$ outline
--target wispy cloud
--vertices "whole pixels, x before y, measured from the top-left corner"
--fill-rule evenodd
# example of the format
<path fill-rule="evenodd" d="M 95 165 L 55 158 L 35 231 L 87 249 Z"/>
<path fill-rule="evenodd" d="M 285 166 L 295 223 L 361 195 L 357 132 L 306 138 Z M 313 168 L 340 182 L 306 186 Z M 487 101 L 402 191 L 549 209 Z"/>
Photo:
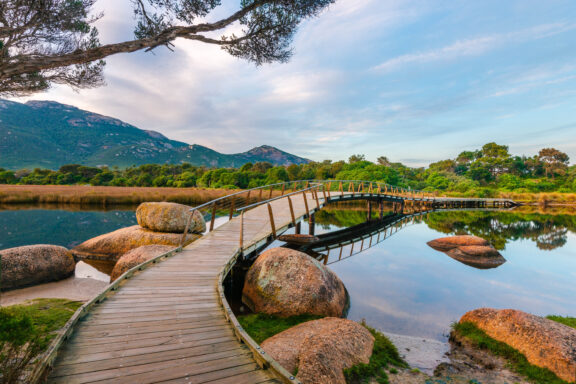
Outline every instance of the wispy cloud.
<path fill-rule="evenodd" d="M 443 61 L 451 61 L 459 58 L 466 57 L 479 56 L 511 43 L 519 43 L 541 39 L 550 37 L 576 29 L 576 23 L 554 23 L 552 24 L 539 25 L 531 28 L 504 34 L 497 34 L 457 41 L 449 45 L 433 50 L 402 55 L 388 60 L 374 67 L 375 70 L 386 72 L 394 71 L 410 64 L 420 64 Z"/>

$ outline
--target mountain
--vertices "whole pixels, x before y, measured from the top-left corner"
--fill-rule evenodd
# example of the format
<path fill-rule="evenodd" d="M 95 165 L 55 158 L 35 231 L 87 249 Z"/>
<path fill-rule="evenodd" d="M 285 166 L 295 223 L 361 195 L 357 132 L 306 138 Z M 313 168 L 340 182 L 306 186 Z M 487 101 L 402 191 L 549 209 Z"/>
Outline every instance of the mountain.
<path fill-rule="evenodd" d="M 185 162 L 212 167 L 238 167 L 249 162 L 267 161 L 275 165 L 306 164 L 309 160 L 293 155 L 270 146 L 260 146 L 246 152 L 235 154 L 223 154 L 203 146 L 171 140 L 158 132 L 143 130 L 114 118 L 82 110 L 75 107 L 50 101 L 30 101 L 24 104 L 0 99 L 0 167 L 8 169 L 39 168 L 56 169 L 65 164 L 80 164 L 92 166 L 112 166 L 125 167 L 150 163 L 180 163 Z"/>

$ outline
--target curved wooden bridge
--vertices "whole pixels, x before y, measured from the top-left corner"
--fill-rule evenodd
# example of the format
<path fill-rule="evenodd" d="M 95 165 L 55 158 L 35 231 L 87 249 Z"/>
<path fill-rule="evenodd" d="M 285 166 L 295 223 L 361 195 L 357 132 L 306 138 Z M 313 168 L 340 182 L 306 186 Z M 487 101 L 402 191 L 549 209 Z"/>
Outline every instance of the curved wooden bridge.
<path fill-rule="evenodd" d="M 298 181 L 252 189 L 221 198 L 195 208 L 203 214 L 208 224 L 208 231 L 203 237 L 186 247 L 177 249 L 128 271 L 96 298 L 82 307 L 69 322 L 67 328 L 55 341 L 35 376 L 39 379 L 50 367 L 48 381 L 52 383 L 256 383 L 298 383 L 297 379 L 271 359 L 244 331 L 231 311 L 223 292 L 223 281 L 238 258 L 260 249 L 279 234 L 298 223 L 329 202 L 356 199 L 362 199 L 391 202 L 398 213 L 409 207 L 414 209 L 475 204 L 479 205 L 508 206 L 514 202 L 495 200 L 436 199 L 432 194 L 393 187 L 383 184 L 352 181 Z"/>

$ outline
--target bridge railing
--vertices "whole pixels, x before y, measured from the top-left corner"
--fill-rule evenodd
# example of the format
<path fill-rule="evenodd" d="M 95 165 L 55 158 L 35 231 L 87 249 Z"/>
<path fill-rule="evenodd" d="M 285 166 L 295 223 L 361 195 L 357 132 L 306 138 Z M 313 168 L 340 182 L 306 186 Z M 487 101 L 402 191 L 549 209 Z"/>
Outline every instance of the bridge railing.
<path fill-rule="evenodd" d="M 390 185 L 386 183 L 357 180 L 298 180 L 272 184 L 239 191 L 205 203 L 191 209 L 188 225 L 182 237 L 181 246 L 184 244 L 185 238 L 194 215 L 196 211 L 201 215 L 206 223 L 206 232 L 210 232 L 219 226 L 247 210 L 272 201 L 279 198 L 300 193 L 310 193 L 314 196 L 317 204 L 320 197 L 326 200 L 334 194 L 383 194 L 411 199 L 429 199 L 435 197 L 429 192 L 415 190 Z M 269 220 L 273 224 L 273 217 Z"/>

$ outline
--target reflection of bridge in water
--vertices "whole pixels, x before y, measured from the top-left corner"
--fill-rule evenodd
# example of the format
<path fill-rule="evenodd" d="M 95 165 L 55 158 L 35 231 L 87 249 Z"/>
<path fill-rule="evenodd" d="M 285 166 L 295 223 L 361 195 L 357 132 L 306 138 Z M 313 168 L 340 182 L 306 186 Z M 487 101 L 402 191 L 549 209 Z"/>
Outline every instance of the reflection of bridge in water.
<path fill-rule="evenodd" d="M 394 218 L 381 218 L 390 221 L 388 229 L 434 208 L 495 207 L 515 206 L 514 201 L 501 199 L 479 199 L 439 198 L 430 193 L 396 187 L 381 183 L 358 181 L 294 181 L 241 191 L 193 208 L 206 219 L 207 231 L 200 239 L 185 247 L 179 247 L 144 263 L 123 274 L 95 298 L 80 308 L 55 340 L 33 374 L 35 378 L 44 377 L 49 367 L 54 367 L 47 380 L 52 383 L 154 383 L 163 382 L 186 383 L 300 383 L 297 379 L 267 355 L 255 341 L 243 330 L 231 309 L 224 294 L 223 282 L 238 260 L 258 250 L 289 228 L 298 227 L 303 220 L 313 218 L 315 213 L 328 203 L 337 201 L 366 200 L 379 204 L 381 213 L 384 202 L 393 203 Z M 359 235 L 361 243 L 367 239 Z"/>
<path fill-rule="evenodd" d="M 328 265 L 351 257 L 367 250 L 375 246 L 409 225 L 421 223 L 429 213 L 437 211 L 489 211 L 494 209 L 471 208 L 431 209 L 414 210 L 402 213 L 394 213 L 375 219 L 371 219 L 371 214 L 370 207 L 367 211 L 367 221 L 363 223 L 350 227 L 315 236 L 320 240 L 314 242 L 302 245 L 285 245 L 288 247 L 300 250 L 307 253 Z"/>

